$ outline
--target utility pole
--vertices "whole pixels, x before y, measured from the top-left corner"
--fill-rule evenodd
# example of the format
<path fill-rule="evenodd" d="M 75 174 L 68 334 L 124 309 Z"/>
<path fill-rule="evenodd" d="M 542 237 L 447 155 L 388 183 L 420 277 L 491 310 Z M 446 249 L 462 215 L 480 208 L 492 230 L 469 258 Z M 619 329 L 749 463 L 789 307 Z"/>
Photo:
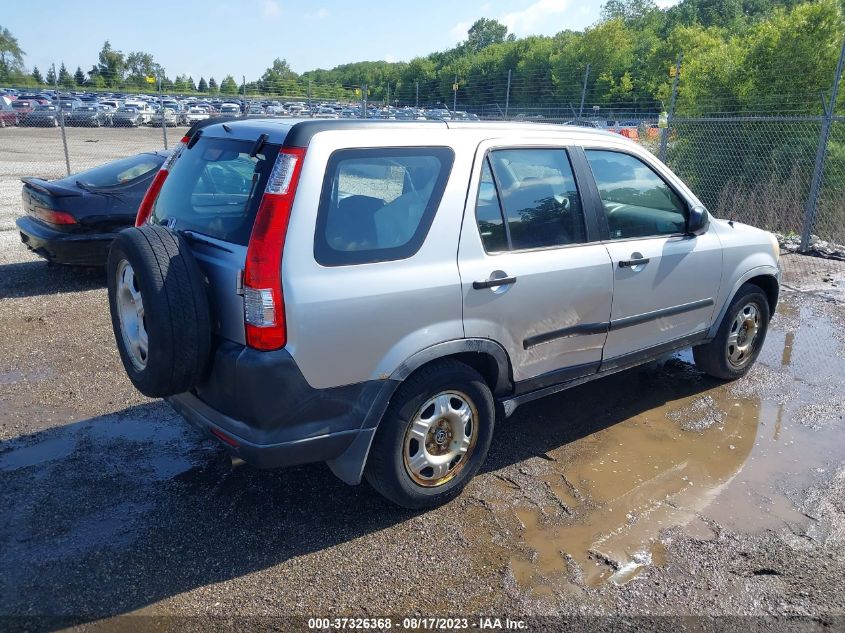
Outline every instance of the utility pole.
<path fill-rule="evenodd" d="M 587 85 L 589 75 L 591 66 L 589 62 L 586 67 L 583 84 L 580 105 L 578 113 L 579 120 L 582 116 L 583 108 L 584 108 Z"/>
<path fill-rule="evenodd" d="M 367 107 L 368 87 L 365 83 L 362 87 L 362 118 L 367 119 Z"/>
<path fill-rule="evenodd" d="M 390 105 L 390 83 L 388 80 L 387 84 L 386 99 L 386 106 L 389 107 Z"/>
<path fill-rule="evenodd" d="M 242 85 L 243 97 L 246 107 L 246 90 L 245 77 L 246 76 L 242 75 Z"/>
<path fill-rule="evenodd" d="M 309 117 L 313 117 L 312 105 L 311 92 L 311 81 L 310 79 L 308 80 L 307 97 L 309 113 Z"/>
<path fill-rule="evenodd" d="M 415 81 L 416 91 L 416 95 L 415 106 L 418 110 L 419 106 L 419 81 Z"/>
<path fill-rule="evenodd" d="M 512 71 L 510 68 L 508 71 L 507 84 L 505 104 L 504 117 L 507 121 L 508 116 L 509 104 L 509 100 L 511 88 Z"/>
<path fill-rule="evenodd" d="M 458 76 L 456 72 L 454 83 L 453 86 L 453 115 L 455 111 L 456 113 L 456 106 L 458 86 Z"/>

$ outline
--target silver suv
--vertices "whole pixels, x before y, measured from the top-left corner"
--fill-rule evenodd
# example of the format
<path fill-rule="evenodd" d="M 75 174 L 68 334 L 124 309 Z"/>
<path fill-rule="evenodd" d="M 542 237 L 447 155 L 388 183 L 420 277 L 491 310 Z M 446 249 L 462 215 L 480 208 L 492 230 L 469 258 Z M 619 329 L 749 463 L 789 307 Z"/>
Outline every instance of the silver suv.
<path fill-rule="evenodd" d="M 112 246 L 107 270 L 112 323 L 125 370 L 136 387 L 148 396 L 163 397 L 188 420 L 245 461 L 269 468 L 324 460 L 341 480 L 356 485 L 364 477 L 381 494 L 405 508 L 430 507 L 451 499 L 478 472 L 489 449 L 495 421 L 511 415 L 521 404 L 691 346 L 699 369 L 726 381 L 745 375 L 759 353 L 779 292 L 779 250 L 773 235 L 739 223 L 713 219 L 686 185 L 648 152 L 619 135 L 570 126 L 452 122 L 241 120 L 196 125 L 159 172 L 139 209 L 136 226 L 121 233 Z"/>

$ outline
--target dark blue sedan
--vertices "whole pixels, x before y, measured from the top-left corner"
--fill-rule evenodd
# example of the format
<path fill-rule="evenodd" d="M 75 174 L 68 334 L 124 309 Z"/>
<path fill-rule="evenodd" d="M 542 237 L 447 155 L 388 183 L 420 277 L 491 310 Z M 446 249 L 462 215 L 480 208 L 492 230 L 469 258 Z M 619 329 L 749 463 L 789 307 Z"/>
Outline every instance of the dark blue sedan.
<path fill-rule="evenodd" d="M 105 164 L 87 171 L 56 180 L 48 181 L 36 178 L 24 178 L 22 193 L 24 216 L 16 220 L 22 242 L 33 251 L 53 263 L 83 266 L 101 266 L 105 264 L 111 241 L 120 230 L 133 226 L 138 207 L 150 183 L 170 152 L 159 151 L 143 153 Z"/>

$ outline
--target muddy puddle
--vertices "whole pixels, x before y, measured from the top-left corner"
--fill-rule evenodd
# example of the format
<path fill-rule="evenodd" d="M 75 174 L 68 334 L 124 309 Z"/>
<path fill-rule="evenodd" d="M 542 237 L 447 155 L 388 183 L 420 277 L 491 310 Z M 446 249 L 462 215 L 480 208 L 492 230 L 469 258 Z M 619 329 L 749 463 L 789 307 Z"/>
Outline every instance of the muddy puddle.
<path fill-rule="evenodd" d="M 787 528 L 800 535 L 813 520 L 801 512 L 801 491 L 845 456 L 845 443 L 841 442 L 845 404 L 845 363 L 835 329 L 806 306 L 800 307 L 787 297 L 773 325 L 757 366 L 745 379 L 724 385 L 703 376 L 692 367 L 692 355 L 688 350 L 659 363 L 600 381 L 615 403 L 617 422 L 602 426 L 572 443 L 549 452 L 548 468 L 535 475 L 551 494 L 551 501 L 510 506 L 503 495 L 492 503 L 513 516 L 516 531 L 522 538 L 518 553 L 511 558 L 510 569 L 518 584 L 540 595 L 578 585 L 625 584 L 651 565 L 665 565 L 668 539 L 661 530 L 678 526 L 692 538 L 714 540 L 722 528 L 747 532 Z M 569 403 L 584 415 L 599 393 L 591 385 L 592 392 L 573 392 Z M 643 398 L 656 405 L 635 406 Z M 567 406 L 566 394 L 556 408 Z"/>

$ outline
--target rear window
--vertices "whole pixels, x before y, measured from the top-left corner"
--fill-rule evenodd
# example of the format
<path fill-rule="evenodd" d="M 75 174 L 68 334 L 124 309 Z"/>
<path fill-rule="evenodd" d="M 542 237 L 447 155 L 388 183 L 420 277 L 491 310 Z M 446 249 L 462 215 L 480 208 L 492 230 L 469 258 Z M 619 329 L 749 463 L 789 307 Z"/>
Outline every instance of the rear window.
<path fill-rule="evenodd" d="M 210 237 L 244 246 L 248 244 L 254 221 L 269 175 L 280 150 L 278 145 L 265 144 L 255 156 L 249 156 L 256 141 L 211 138 L 202 136 L 190 150 L 184 150 L 165 181 L 153 208 L 152 217 L 155 223 L 163 224 L 168 221 L 175 221 L 175 228 L 194 231 Z"/>
<path fill-rule="evenodd" d="M 422 147 L 418 148 L 385 148 L 338 150 L 329 159 L 322 191 L 315 235 L 315 258 L 321 264 L 331 266 L 389 261 L 410 257 L 418 251 L 424 240 L 442 196 L 454 157 L 452 150 L 444 147 Z"/>
<path fill-rule="evenodd" d="M 106 188 L 126 184 L 139 179 L 159 169 L 165 159 L 164 155 L 153 153 L 143 153 L 112 162 L 78 174 L 76 176 L 77 181 L 90 188 Z"/>

